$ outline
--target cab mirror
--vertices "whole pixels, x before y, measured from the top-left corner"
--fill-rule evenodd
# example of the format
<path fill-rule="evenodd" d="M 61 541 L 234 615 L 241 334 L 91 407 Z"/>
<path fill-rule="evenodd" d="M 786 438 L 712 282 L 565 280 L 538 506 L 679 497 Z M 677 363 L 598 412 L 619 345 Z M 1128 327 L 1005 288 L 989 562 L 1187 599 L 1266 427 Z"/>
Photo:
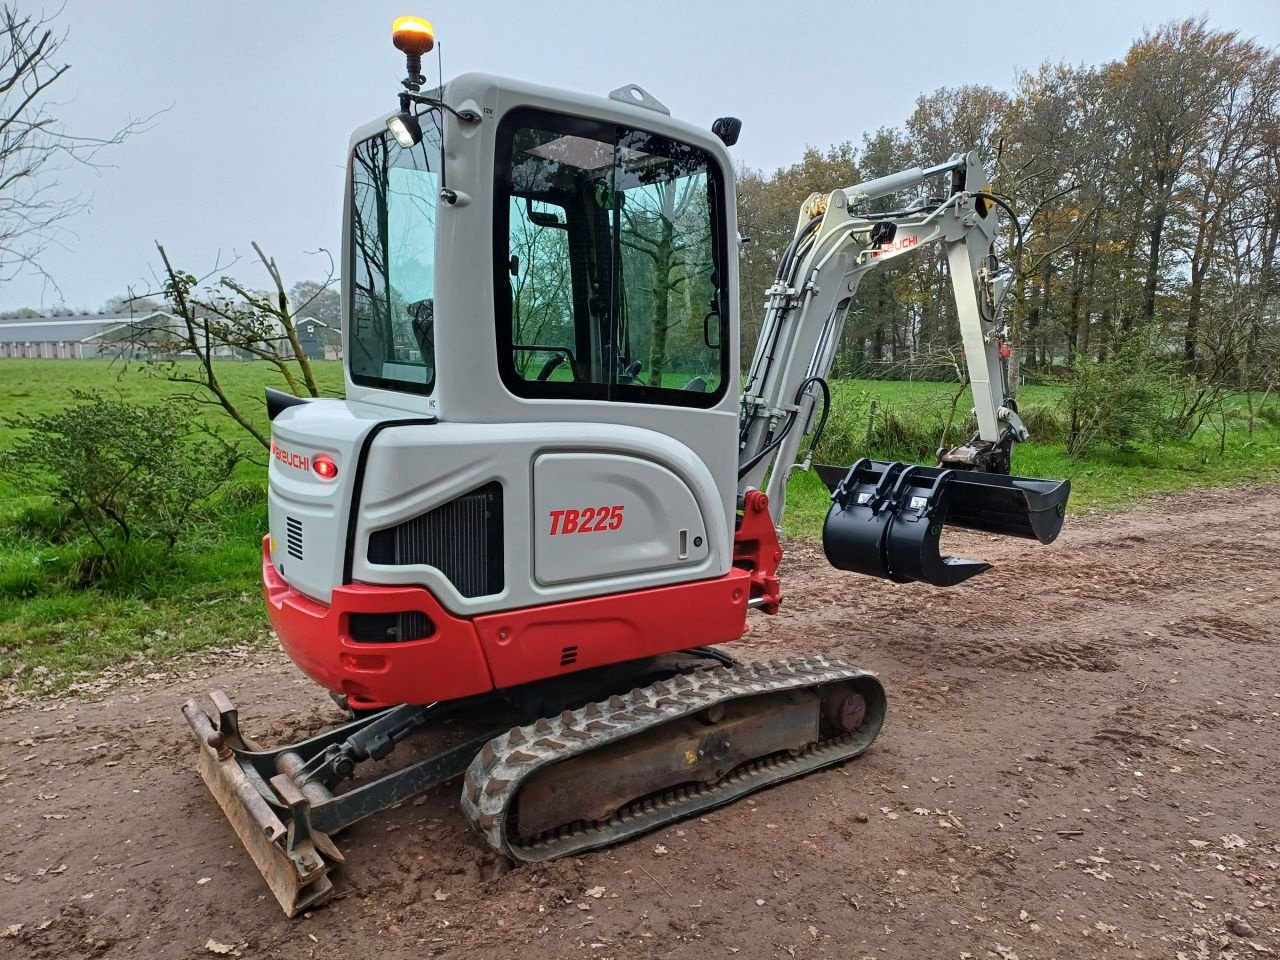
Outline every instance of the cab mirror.
<path fill-rule="evenodd" d="M 735 145 L 739 138 L 742 126 L 741 119 L 734 117 L 723 117 L 715 120 L 712 126 L 712 132 L 728 147 Z"/>

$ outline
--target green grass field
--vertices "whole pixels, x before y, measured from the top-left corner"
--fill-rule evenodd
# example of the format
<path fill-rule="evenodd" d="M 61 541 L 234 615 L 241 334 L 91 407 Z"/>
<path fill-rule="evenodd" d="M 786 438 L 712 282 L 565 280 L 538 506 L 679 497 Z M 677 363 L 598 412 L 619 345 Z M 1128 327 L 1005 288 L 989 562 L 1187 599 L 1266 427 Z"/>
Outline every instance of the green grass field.
<path fill-rule="evenodd" d="M 44 692 L 90 682 L 106 668 L 148 672 L 150 666 L 180 654 L 240 642 L 268 642 L 269 634 L 259 588 L 260 539 L 266 524 L 263 458 L 240 465 L 228 486 L 171 553 L 141 544 L 138 569 L 125 586 L 110 591 L 83 585 L 83 560 L 93 547 L 84 537 L 62 535 L 61 519 L 44 498 L 20 493 L 0 479 L 0 687 Z M 1221 455 L 1218 436 L 1206 429 L 1191 443 L 1118 449 L 1102 447 L 1086 460 L 1070 459 L 1061 441 L 1025 444 L 1015 452 L 1014 472 L 1029 476 L 1072 479 L 1071 512 L 1120 508 L 1153 493 L 1280 478 L 1280 426 L 1259 418 L 1251 438 L 1241 417 L 1231 422 Z M 921 462 L 939 438 L 925 431 L 908 445 L 865 443 L 870 403 L 892 409 L 904 422 L 942 423 L 954 385 L 926 382 L 847 381 L 834 384 L 835 412 L 816 460 L 845 463 L 862 454 Z M 171 383 L 144 366 L 92 361 L 0 360 L 0 409 L 8 415 L 53 412 L 68 404 L 70 389 L 94 390 L 133 401 L 153 402 L 191 389 Z M 219 365 L 221 379 L 261 426 L 266 426 L 263 386 L 284 387 L 280 377 L 267 364 L 229 361 Z M 828 504 L 827 491 L 812 473 L 792 478 L 785 529 L 792 536 L 818 537 Z M 1053 387 L 1028 387 L 1019 397 L 1024 412 L 1059 404 L 1062 391 Z M 343 386 L 339 363 L 316 363 L 318 379 L 325 391 L 338 396 Z M 204 407 L 203 420 L 228 437 L 239 430 L 217 407 Z M 15 439 L 13 427 L 0 420 L 0 450 Z"/>
<path fill-rule="evenodd" d="M 1013 459 L 1013 472 L 1021 476 L 1071 480 L 1070 514 L 1120 509 L 1151 495 L 1185 490 L 1280 479 L 1280 426 L 1275 418 L 1277 405 L 1274 397 L 1268 405 L 1272 419 L 1256 417 L 1252 437 L 1248 433 L 1243 397 L 1228 400 L 1228 429 L 1221 454 L 1218 434 L 1207 426 L 1190 442 L 1171 442 L 1158 445 L 1140 444 L 1127 448 L 1101 446 L 1083 460 L 1069 456 L 1064 441 L 1037 435 L 1036 414 L 1038 410 L 1058 411 L 1062 405 L 1063 389 L 1055 386 L 1027 386 L 1018 391 L 1019 406 L 1033 434 L 1031 442 L 1017 446 Z M 874 381 L 843 381 L 833 385 L 833 405 L 837 411 L 854 408 L 856 417 L 865 410 L 866 394 L 907 416 L 939 425 L 923 447 L 890 449 L 858 446 L 866 420 L 837 424 L 838 441 L 820 445 L 816 461 L 846 463 L 863 454 L 910 462 L 930 462 L 929 453 L 936 446 L 955 385 L 932 382 Z M 794 476 L 789 486 L 787 534 L 818 538 L 829 504 L 826 489 L 813 473 Z M 966 391 L 958 407 L 963 412 L 971 408 L 973 401 Z M 823 461 L 822 453 L 842 453 Z M 839 413 L 833 413 L 832 423 L 840 421 Z M 963 432 L 952 443 L 967 439 Z"/>

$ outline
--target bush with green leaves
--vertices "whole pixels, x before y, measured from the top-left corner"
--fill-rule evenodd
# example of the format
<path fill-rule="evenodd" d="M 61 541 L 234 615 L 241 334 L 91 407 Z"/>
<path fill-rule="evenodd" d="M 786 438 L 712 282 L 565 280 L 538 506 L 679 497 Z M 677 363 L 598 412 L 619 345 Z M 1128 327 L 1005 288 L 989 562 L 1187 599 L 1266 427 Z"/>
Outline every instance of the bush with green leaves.
<path fill-rule="evenodd" d="M 967 438 L 977 426 L 967 423 L 958 410 L 963 388 L 907 402 L 885 400 L 866 389 L 839 392 L 834 398 L 828 421 L 815 454 L 819 462 L 846 465 L 861 457 L 870 456 L 919 462 L 931 462 L 940 446 L 951 446 Z"/>
<path fill-rule="evenodd" d="M 1069 426 L 1066 417 L 1057 406 L 1046 403 L 1021 405 L 1018 412 L 1020 418 L 1030 434 L 1031 440 L 1038 443 L 1052 443 L 1063 442 L 1069 434 Z"/>
<path fill-rule="evenodd" d="M 1170 426 L 1166 413 L 1170 392 L 1171 362 L 1154 341 L 1139 334 L 1134 334 L 1117 344 L 1115 349 L 1102 360 L 1080 355 L 1075 360 L 1064 398 L 1067 421 L 1066 449 L 1073 458 L 1086 457 L 1100 442 L 1127 448 L 1145 439 L 1158 442 L 1170 436 Z"/>
<path fill-rule="evenodd" d="M 186 529 L 199 519 L 199 511 L 228 479 L 235 465 L 246 456 L 238 446 L 205 431 L 191 416 L 190 400 L 177 399 L 149 405 L 134 404 L 75 389 L 69 393 L 72 405 L 54 413 L 10 417 L 6 423 L 24 433 L 0 458 L 0 473 L 18 488 L 52 500 L 97 547 L 108 579 L 119 579 L 140 544 L 150 542 L 172 548 Z"/>

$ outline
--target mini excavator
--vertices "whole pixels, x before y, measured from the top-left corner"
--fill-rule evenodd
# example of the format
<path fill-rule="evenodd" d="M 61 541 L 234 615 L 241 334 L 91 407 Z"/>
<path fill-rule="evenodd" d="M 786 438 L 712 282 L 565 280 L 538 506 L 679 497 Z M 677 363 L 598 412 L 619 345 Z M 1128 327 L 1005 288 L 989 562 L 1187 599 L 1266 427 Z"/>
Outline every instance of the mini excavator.
<path fill-rule="evenodd" d="M 833 566 L 893 581 L 955 586 L 988 566 L 939 551 L 944 525 L 1052 542 L 1062 526 L 1069 484 L 1010 475 L 1013 447 L 1028 436 L 1003 381 L 1005 272 L 993 252 L 1001 208 L 975 152 L 807 198 L 765 298 L 763 325 L 745 378 L 737 370 L 740 334 L 733 146 L 742 123 L 722 117 L 707 130 L 673 119 L 664 104 L 633 83 L 598 98 L 475 73 L 426 90 L 421 61 L 435 43 L 427 21 L 402 17 L 392 34 L 408 65 L 396 110 L 354 132 L 348 157 L 341 274 L 346 399 L 305 399 L 270 391 L 269 533 L 263 541 L 262 575 L 269 618 L 288 657 L 347 710 L 350 721 L 295 744 L 265 749 L 240 732 L 237 706 L 220 690 L 182 707 L 199 743 L 198 770 L 289 916 L 331 897 L 337 831 L 451 779 L 462 778 L 461 807 L 485 843 L 515 862 L 542 861 L 611 844 L 862 753 L 879 733 L 887 698 L 874 674 L 826 655 L 742 664 L 719 647 L 743 637 L 751 614 L 776 614 L 781 603 L 778 533 L 792 471 L 813 467 L 832 492 L 822 541 Z M 936 242 L 946 254 L 973 397 L 977 434 L 927 466 L 862 459 L 845 468 L 810 463 L 833 400 L 827 379 L 862 276 Z M 383 762 L 405 739 L 449 722 L 455 738 L 395 769 Z"/>

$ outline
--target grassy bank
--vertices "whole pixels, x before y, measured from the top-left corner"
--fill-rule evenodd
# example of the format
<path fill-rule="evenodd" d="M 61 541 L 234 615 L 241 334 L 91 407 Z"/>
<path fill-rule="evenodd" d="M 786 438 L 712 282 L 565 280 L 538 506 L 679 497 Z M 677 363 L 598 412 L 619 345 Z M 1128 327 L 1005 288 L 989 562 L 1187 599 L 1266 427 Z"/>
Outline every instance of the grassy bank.
<path fill-rule="evenodd" d="M 268 638 L 258 583 L 260 539 L 266 523 L 263 460 L 240 464 L 225 491 L 194 520 L 177 550 L 170 552 L 151 542 L 132 546 L 124 582 L 112 590 L 86 586 L 85 571 L 95 549 L 45 498 L 23 494 L 0 481 L 0 683 L 17 689 L 46 691 L 91 682 L 101 670 L 122 664 L 141 672 L 178 654 L 242 641 Z M 1224 439 L 1207 429 L 1188 443 L 1099 448 L 1085 460 L 1069 458 L 1061 435 L 1061 391 L 1053 387 L 1029 387 L 1019 396 L 1023 412 L 1041 441 L 1018 448 L 1013 469 L 1021 475 L 1072 479 L 1071 512 L 1119 508 L 1153 493 L 1280 478 L 1280 424 L 1259 417 L 1250 436 L 1239 404 L 1234 404 Z M 848 381 L 834 384 L 835 409 L 817 461 L 846 464 L 862 454 L 927 463 L 951 409 L 952 384 Z M 131 401 L 156 401 L 191 388 L 170 383 L 143 368 L 96 361 L 16 361 L 0 361 L 0 411 L 29 414 L 55 411 L 66 405 L 71 387 L 116 395 Z M 785 532 L 794 536 L 818 537 L 828 504 L 826 490 L 812 473 L 796 475 L 791 484 Z M 218 369 L 228 388 L 261 425 L 267 424 L 261 388 L 284 385 L 265 363 L 226 362 Z M 320 363 L 316 371 L 326 392 L 341 392 L 342 374 L 338 363 Z M 204 408 L 209 425 L 230 437 L 239 429 L 215 408 Z M 0 449 L 14 440 L 14 430 L 0 422 Z M 951 441 L 963 439 L 965 425 L 957 424 Z M 955 406 L 963 413 L 972 403 L 964 395 Z"/>

